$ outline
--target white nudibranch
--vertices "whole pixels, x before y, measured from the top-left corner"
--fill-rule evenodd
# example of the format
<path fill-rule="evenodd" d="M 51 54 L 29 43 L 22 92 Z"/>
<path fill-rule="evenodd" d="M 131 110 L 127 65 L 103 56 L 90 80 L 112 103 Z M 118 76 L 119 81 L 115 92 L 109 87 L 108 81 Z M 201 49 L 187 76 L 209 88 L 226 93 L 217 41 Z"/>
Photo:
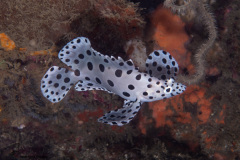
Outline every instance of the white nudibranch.
<path fill-rule="evenodd" d="M 92 48 L 89 40 L 84 37 L 78 37 L 63 47 L 58 56 L 60 60 L 73 70 L 70 70 L 56 66 L 52 66 L 43 77 L 41 81 L 41 90 L 44 96 L 51 102 L 56 103 L 62 100 L 66 95 L 72 86 L 75 85 L 75 89 L 78 91 L 97 90 L 101 90 L 116 94 L 125 99 L 123 108 L 111 111 L 110 111 L 97 120 L 97 121 L 108 124 L 121 126 L 130 122 L 138 112 L 142 103 L 145 102 L 149 102 L 169 98 L 183 92 L 187 87 L 174 81 L 178 71 L 178 65 L 174 58 L 169 53 L 162 50 L 157 50 L 151 53 L 146 61 L 146 69 L 147 73 L 140 73 L 133 64 L 132 60 L 124 61 L 121 57 L 116 58 L 112 56 L 103 55 Z"/>

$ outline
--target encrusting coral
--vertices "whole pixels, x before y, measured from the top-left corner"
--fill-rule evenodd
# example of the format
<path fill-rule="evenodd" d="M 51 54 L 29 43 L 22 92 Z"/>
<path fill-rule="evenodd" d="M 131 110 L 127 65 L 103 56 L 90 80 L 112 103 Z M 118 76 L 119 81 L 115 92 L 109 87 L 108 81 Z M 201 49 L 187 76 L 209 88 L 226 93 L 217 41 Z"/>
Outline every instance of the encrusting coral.
<path fill-rule="evenodd" d="M 186 15 L 186 13 L 190 13 L 190 15 L 195 16 L 195 19 L 199 19 L 204 26 L 205 24 L 208 35 L 208 39 L 198 48 L 194 57 L 196 65 L 196 72 L 194 75 L 184 76 L 179 76 L 178 79 L 181 82 L 189 84 L 194 84 L 198 82 L 204 77 L 206 65 L 205 64 L 205 57 L 209 50 L 212 46 L 214 44 L 215 40 L 217 37 L 217 32 L 216 30 L 214 17 L 211 14 L 207 9 L 205 5 L 202 0 L 188 0 L 183 2 L 183 5 L 176 5 L 175 0 L 165 0 L 164 5 L 165 7 L 170 8 L 173 12 L 178 14 L 181 16 Z"/>

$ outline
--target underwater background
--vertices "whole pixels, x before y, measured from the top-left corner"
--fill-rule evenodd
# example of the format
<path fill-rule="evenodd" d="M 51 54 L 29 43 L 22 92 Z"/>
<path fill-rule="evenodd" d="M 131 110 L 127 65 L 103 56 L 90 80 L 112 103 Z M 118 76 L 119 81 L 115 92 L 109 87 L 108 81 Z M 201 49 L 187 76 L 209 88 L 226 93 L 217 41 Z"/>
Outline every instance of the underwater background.
<path fill-rule="evenodd" d="M 0 122 L 0 159 L 6 160 L 37 159 L 128 160 L 219 160 L 240 160 L 240 155 L 240 62 L 240 1 L 236 0 L 113 0 L 45 0 L 39 1 L 25 0 L 0 1 Z M 89 38 L 94 49 L 103 54 L 116 57 L 120 56 L 125 60 L 132 59 L 134 64 L 144 71 L 146 58 L 152 51 L 161 49 L 169 52 L 177 60 L 180 70 L 177 80 L 187 86 L 186 92 L 168 99 L 143 104 L 141 109 L 134 119 L 128 124 L 121 127 L 108 125 L 97 122 L 98 118 L 108 111 L 123 107 L 123 99 L 116 95 L 103 91 L 88 91 L 78 92 L 72 88 L 62 101 L 54 104 L 43 97 L 40 87 L 42 77 L 51 66 L 67 67 L 57 57 L 61 48 L 73 39 L 81 36 Z"/>

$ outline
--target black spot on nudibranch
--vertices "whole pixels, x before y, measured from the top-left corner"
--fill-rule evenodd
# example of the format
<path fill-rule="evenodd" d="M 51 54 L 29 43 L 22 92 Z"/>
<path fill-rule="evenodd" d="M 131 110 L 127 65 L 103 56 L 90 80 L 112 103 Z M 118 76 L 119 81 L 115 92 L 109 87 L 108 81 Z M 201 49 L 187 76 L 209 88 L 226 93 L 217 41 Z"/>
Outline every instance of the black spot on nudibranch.
<path fill-rule="evenodd" d="M 129 109 L 128 112 L 129 113 L 133 110 L 131 109 Z"/>
<path fill-rule="evenodd" d="M 127 97 L 130 97 L 130 94 L 127 92 L 123 92 L 123 95 Z"/>
<path fill-rule="evenodd" d="M 87 54 L 90 56 L 91 55 L 91 51 L 89 50 L 87 50 Z"/>
<path fill-rule="evenodd" d="M 157 67 L 157 62 L 155 60 L 152 65 L 155 67 L 156 65 Z"/>
<path fill-rule="evenodd" d="M 164 55 L 165 54 L 166 56 L 167 52 L 166 51 L 162 51 Z"/>
<path fill-rule="evenodd" d="M 136 76 L 136 80 L 140 80 L 141 78 L 141 74 L 139 74 Z"/>
<path fill-rule="evenodd" d="M 150 76 L 152 75 L 152 70 L 147 71 L 149 72 Z"/>
<path fill-rule="evenodd" d="M 159 56 L 159 52 L 155 51 L 154 50 L 154 54 L 157 56 Z"/>
<path fill-rule="evenodd" d="M 100 79 L 96 77 L 96 82 L 100 84 L 101 84 L 101 83 Z"/>
<path fill-rule="evenodd" d="M 79 60 L 75 59 L 74 62 L 76 64 L 80 63 L 79 62 Z"/>
<path fill-rule="evenodd" d="M 76 46 L 72 46 L 73 49 L 76 49 Z"/>
<path fill-rule="evenodd" d="M 167 60 L 164 58 L 163 57 L 162 61 L 165 65 L 166 64 Z"/>
<path fill-rule="evenodd" d="M 57 79 L 61 79 L 62 75 L 60 74 L 59 73 L 56 77 Z"/>
<path fill-rule="evenodd" d="M 78 56 L 81 60 L 82 58 L 83 60 L 84 56 L 83 54 L 79 54 Z"/>
<path fill-rule="evenodd" d="M 120 62 L 119 65 L 122 66 L 125 64 L 122 62 Z"/>
<path fill-rule="evenodd" d="M 66 59 L 65 62 L 69 62 L 70 60 L 71 59 Z"/>
<path fill-rule="evenodd" d="M 104 65 L 100 64 L 99 63 L 99 68 L 101 72 L 104 72 L 105 68 Z"/>
<path fill-rule="evenodd" d="M 147 87 L 150 88 L 153 86 L 150 84 L 148 84 Z"/>
<path fill-rule="evenodd" d="M 170 88 L 167 88 L 166 91 L 169 92 L 170 92 Z"/>
<path fill-rule="evenodd" d="M 55 70 L 54 69 L 53 66 L 50 70 L 51 71 Z"/>
<path fill-rule="evenodd" d="M 67 87 L 63 86 L 61 88 L 62 90 L 66 90 L 64 89 Z"/>
<path fill-rule="evenodd" d="M 131 61 L 127 61 L 127 63 L 129 66 L 133 66 L 133 63 Z"/>
<path fill-rule="evenodd" d="M 158 66 L 160 67 L 157 67 L 157 69 L 159 72 L 162 71 L 162 67 Z"/>
<path fill-rule="evenodd" d="M 82 41 L 79 39 L 77 39 L 77 43 L 80 43 Z"/>
<path fill-rule="evenodd" d="M 147 92 L 143 92 L 143 95 L 146 96 L 149 94 Z"/>
<path fill-rule="evenodd" d="M 174 70 L 176 73 L 178 71 L 177 67 L 175 67 Z"/>
<path fill-rule="evenodd" d="M 128 84 L 128 88 L 131 90 L 135 89 L 135 87 L 134 86 L 130 84 L 129 86 Z"/>
<path fill-rule="evenodd" d="M 64 82 L 67 83 L 71 80 L 67 77 L 67 78 L 64 79 Z"/>
<path fill-rule="evenodd" d="M 107 80 L 108 84 L 112 87 L 114 86 L 114 84 L 111 80 Z"/>
<path fill-rule="evenodd" d="M 132 70 L 128 70 L 127 73 L 128 75 L 132 73 Z"/>
<path fill-rule="evenodd" d="M 80 76 L 80 72 L 77 68 L 74 72 L 75 76 Z"/>
<path fill-rule="evenodd" d="M 115 72 L 116 77 L 121 77 L 122 75 L 122 70 L 117 69 Z"/>
<path fill-rule="evenodd" d="M 87 65 L 89 70 L 92 70 L 93 68 L 93 66 L 91 62 L 88 62 Z"/>
<path fill-rule="evenodd" d="M 108 63 L 108 60 L 106 59 L 103 60 L 105 61 L 103 62 Z"/>
<path fill-rule="evenodd" d="M 126 112 L 126 110 L 124 110 L 123 109 L 122 114 Z"/>
<path fill-rule="evenodd" d="M 47 78 L 48 76 L 48 74 L 46 74 L 44 78 Z"/>
<path fill-rule="evenodd" d="M 59 85 L 59 83 L 55 83 L 54 86 L 56 89 Z"/>
<path fill-rule="evenodd" d="M 163 74 L 161 77 L 162 80 L 165 80 L 166 78 L 165 74 L 164 76 Z"/>

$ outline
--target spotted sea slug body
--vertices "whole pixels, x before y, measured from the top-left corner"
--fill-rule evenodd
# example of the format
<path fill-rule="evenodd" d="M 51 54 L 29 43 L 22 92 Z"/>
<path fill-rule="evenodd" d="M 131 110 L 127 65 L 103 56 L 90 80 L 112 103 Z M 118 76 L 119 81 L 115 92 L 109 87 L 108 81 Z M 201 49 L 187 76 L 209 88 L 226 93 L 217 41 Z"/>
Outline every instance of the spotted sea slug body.
<path fill-rule="evenodd" d="M 147 73 L 141 73 L 133 64 L 132 60 L 124 61 L 121 57 L 116 58 L 112 56 L 103 55 L 92 48 L 89 40 L 84 37 L 79 37 L 74 39 L 62 48 L 58 55 L 61 61 L 71 68 L 71 70 L 55 66 L 52 66 L 43 77 L 41 81 L 41 90 L 44 96 L 51 102 L 56 103 L 62 100 L 66 95 L 72 86 L 74 85 L 77 91 L 97 90 L 104 90 L 118 95 L 125 99 L 123 108 L 111 111 L 110 111 L 97 120 L 97 121 L 108 124 L 121 126 L 130 122 L 138 112 L 143 102 L 149 102 L 172 97 L 181 93 L 187 88 L 183 85 L 174 81 L 178 71 L 178 65 L 174 58 L 167 52 L 161 50 L 157 50 L 151 53 L 146 61 L 146 69 Z"/>

